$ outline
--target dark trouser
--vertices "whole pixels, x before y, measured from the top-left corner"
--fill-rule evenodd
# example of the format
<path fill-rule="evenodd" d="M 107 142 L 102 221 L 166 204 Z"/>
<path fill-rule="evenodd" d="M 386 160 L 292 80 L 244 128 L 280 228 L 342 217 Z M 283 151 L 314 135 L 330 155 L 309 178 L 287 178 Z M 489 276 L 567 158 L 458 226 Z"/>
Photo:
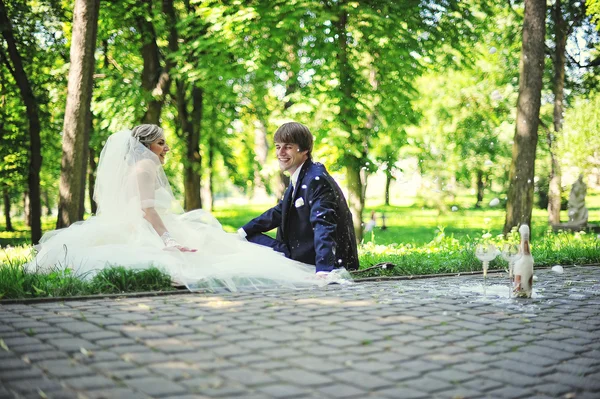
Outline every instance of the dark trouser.
<path fill-rule="evenodd" d="M 259 234 L 249 235 L 245 238 L 250 242 L 269 247 L 276 251 L 284 254 L 287 258 L 291 258 L 290 252 L 286 244 L 271 237 L 267 235 L 262 233 L 257 233 Z"/>

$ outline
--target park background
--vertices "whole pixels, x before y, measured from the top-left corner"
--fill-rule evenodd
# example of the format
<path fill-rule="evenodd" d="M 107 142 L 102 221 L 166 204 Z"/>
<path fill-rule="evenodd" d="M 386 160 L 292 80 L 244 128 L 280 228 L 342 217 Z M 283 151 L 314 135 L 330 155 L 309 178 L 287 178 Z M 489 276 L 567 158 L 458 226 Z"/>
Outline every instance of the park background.
<path fill-rule="evenodd" d="M 568 220 L 566 206 L 571 186 L 581 173 L 588 188 L 589 222 L 600 221 L 600 76 L 597 72 L 600 64 L 600 1 L 536 1 L 295 0 L 283 1 L 75 0 L 0 0 L 0 135 L 0 178 L 4 218 L 0 222 L 0 245 L 30 250 L 44 232 L 82 220 L 97 211 L 92 200 L 95 172 L 101 148 L 110 134 L 140 123 L 154 123 L 164 127 L 171 150 L 165 168 L 175 192 L 186 210 L 202 208 L 212 211 L 230 232 L 280 199 L 289 178 L 279 173 L 273 149 L 273 133 L 280 124 L 293 119 L 309 126 L 315 137 L 314 158 L 327 166 L 347 194 L 360 244 L 362 266 L 389 261 L 399 266 L 414 250 L 421 265 L 435 253 L 470 251 L 457 260 L 439 259 L 436 267 L 396 270 L 400 273 L 453 271 L 476 268 L 470 245 L 484 237 L 505 241 L 517 225 L 530 223 L 542 262 L 587 263 L 598 261 L 596 234 L 551 232 L 551 226 Z M 551 257 L 570 245 L 576 250 Z M 370 229 L 371 214 L 376 218 L 376 228 Z"/>

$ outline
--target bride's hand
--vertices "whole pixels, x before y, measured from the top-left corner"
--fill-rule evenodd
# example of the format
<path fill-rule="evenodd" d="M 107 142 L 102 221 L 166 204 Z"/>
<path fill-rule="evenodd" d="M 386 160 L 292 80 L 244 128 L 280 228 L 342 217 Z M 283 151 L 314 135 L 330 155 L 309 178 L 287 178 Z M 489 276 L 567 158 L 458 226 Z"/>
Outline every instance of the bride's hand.
<path fill-rule="evenodd" d="M 165 250 L 178 250 L 181 252 L 196 252 L 197 250 L 198 249 L 189 248 L 184 246 L 180 244 L 171 236 L 169 232 L 165 232 L 161 237 L 165 245 Z"/>

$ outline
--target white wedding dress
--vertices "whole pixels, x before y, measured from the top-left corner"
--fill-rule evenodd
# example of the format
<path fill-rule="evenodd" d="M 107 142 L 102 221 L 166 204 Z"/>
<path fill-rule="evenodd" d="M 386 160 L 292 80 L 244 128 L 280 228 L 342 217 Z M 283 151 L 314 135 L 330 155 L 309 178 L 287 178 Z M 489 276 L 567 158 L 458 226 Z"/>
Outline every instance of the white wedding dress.
<path fill-rule="evenodd" d="M 157 156 L 131 136 L 130 129 L 113 134 L 109 138 L 100 156 L 94 198 L 98 205 L 97 215 L 65 228 L 46 233 L 36 247 L 37 253 L 34 259 L 25 266 L 30 270 L 41 272 L 69 268 L 84 278 L 91 278 L 101 269 L 108 266 L 120 266 L 137 269 L 156 267 L 170 274 L 173 280 L 184 284 L 190 289 L 225 290 L 284 288 L 297 288 L 324 285 L 333 282 L 346 282 L 351 278 L 345 269 L 336 270 L 324 279 L 315 277 L 315 267 L 291 260 L 269 248 L 247 242 L 237 234 L 225 232 L 216 218 L 206 211 L 198 210 L 185 213 L 175 200 L 161 164 Z M 151 207 L 156 209 L 167 229 L 175 240 L 187 247 L 197 249 L 197 252 L 181 252 L 174 248 L 167 248 L 153 227 L 144 217 L 144 209 Z"/>

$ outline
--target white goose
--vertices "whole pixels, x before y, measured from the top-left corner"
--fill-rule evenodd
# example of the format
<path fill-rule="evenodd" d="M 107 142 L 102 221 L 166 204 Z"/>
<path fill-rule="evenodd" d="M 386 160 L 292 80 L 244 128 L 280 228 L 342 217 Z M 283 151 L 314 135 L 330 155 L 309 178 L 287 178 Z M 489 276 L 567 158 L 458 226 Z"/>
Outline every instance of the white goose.
<path fill-rule="evenodd" d="M 519 231 L 521 238 L 520 251 L 522 256 L 515 262 L 514 269 L 514 292 L 516 296 L 530 298 L 532 294 L 534 260 L 531 254 L 530 245 L 530 230 L 528 225 L 521 225 Z"/>

